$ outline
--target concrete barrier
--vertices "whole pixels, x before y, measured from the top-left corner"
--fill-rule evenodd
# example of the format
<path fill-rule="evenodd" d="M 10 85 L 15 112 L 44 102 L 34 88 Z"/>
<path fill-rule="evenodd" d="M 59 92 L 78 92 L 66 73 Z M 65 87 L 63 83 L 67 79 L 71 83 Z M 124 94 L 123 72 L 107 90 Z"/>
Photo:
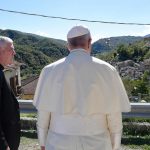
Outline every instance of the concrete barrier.
<path fill-rule="evenodd" d="M 127 113 L 123 113 L 123 117 L 139 117 L 150 118 L 150 103 L 131 103 L 131 112 Z M 34 107 L 32 103 L 34 101 L 30 100 L 18 100 L 19 102 L 20 109 L 21 113 L 36 113 L 37 111 L 35 107 Z"/>

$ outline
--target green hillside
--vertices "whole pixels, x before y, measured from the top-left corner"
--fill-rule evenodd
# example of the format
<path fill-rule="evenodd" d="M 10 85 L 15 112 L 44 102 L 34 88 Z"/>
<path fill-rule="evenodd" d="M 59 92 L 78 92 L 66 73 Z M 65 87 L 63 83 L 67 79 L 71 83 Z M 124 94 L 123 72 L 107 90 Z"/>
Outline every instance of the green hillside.
<path fill-rule="evenodd" d="M 13 39 L 16 52 L 17 53 L 15 57 L 17 57 L 15 59 L 19 62 L 26 64 L 24 66 L 23 64 L 21 71 L 21 75 L 25 77 L 32 75 L 39 74 L 39 73 L 43 67 L 44 66 L 54 61 L 67 55 L 68 55 L 68 51 L 66 47 L 66 43 L 65 41 L 56 39 L 48 38 L 32 34 L 26 33 L 21 32 L 12 30 L 0 30 L 0 35 L 9 37 L 12 39 Z"/>
<path fill-rule="evenodd" d="M 97 41 L 93 43 L 92 48 L 92 53 L 95 54 L 103 52 L 109 52 L 116 48 L 117 46 L 121 44 L 125 44 L 126 45 L 131 44 L 137 41 L 139 41 L 143 39 L 143 37 L 127 36 L 119 36 L 117 37 L 113 37 L 100 39 Z"/>
<path fill-rule="evenodd" d="M 106 51 L 102 53 L 99 53 L 95 54 L 95 56 L 106 61 L 115 61 L 120 62 L 118 61 L 133 60 L 135 62 L 139 62 L 150 58 L 150 38 L 143 38 L 142 40 L 135 42 L 131 44 L 131 43 L 127 45 L 128 44 L 121 44 L 117 46 L 117 47 L 110 51 Z"/>
<path fill-rule="evenodd" d="M 21 74 L 23 78 L 39 74 L 42 68 L 46 65 L 52 62 L 68 55 L 68 51 L 66 47 L 66 41 L 61 40 L 57 39 L 48 38 L 33 34 L 20 32 L 21 31 L 7 30 L 0 30 L 0 35 L 9 37 L 14 40 L 15 49 L 17 53 L 15 57 L 16 60 L 24 64 L 21 68 Z M 140 60 L 140 58 L 144 59 L 149 57 L 149 53 L 145 47 L 145 49 L 143 48 L 146 42 L 145 41 L 143 37 L 126 36 L 123 36 L 119 37 L 113 37 L 101 39 L 94 43 L 93 42 L 92 49 L 92 53 L 98 57 L 108 61 L 113 59 L 114 53 L 118 53 L 120 54 L 118 60 L 119 61 L 129 59 L 135 59 L 133 58 Z M 139 52 L 137 55 L 137 51 L 143 51 L 145 53 L 141 53 Z M 103 52 L 102 55 L 99 53 Z M 119 44 L 123 44 L 122 46 Z"/>
<path fill-rule="evenodd" d="M 116 49 L 117 54 L 118 52 L 118 61 L 131 60 L 136 61 L 134 62 L 139 62 L 144 60 L 145 59 L 149 59 L 150 57 L 150 38 L 146 38 L 142 40 L 134 43 L 132 44 L 127 45 L 129 46 L 123 45 L 119 45 Z"/>

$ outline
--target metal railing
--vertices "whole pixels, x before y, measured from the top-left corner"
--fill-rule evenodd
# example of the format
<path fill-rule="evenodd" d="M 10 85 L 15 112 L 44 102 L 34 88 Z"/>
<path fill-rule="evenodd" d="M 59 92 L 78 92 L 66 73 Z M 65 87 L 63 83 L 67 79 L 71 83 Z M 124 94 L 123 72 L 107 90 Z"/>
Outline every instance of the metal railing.
<path fill-rule="evenodd" d="M 150 118 L 150 103 L 131 103 L 131 112 L 127 113 L 123 113 L 123 117 L 139 117 Z M 37 111 L 35 107 L 34 107 L 32 103 L 34 101 L 30 100 L 18 100 L 19 102 L 20 109 L 21 113 L 36 113 Z"/>

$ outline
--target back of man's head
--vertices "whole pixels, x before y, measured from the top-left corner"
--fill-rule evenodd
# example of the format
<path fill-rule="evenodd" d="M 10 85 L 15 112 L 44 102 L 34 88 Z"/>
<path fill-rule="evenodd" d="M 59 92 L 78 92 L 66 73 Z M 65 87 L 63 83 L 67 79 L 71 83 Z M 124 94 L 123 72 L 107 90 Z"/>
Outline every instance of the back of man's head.
<path fill-rule="evenodd" d="M 68 46 L 70 50 L 76 48 L 83 48 L 87 50 L 90 49 L 91 39 L 91 35 L 89 29 L 83 26 L 73 26 L 75 27 L 71 28 L 67 35 Z"/>

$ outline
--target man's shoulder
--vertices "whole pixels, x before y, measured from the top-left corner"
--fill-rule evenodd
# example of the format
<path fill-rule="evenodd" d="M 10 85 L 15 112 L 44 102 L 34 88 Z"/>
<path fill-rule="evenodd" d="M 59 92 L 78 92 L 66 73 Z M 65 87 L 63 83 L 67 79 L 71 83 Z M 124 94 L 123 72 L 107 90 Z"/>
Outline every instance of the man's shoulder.
<path fill-rule="evenodd" d="M 0 75 L 3 75 L 3 70 L 0 69 Z"/>
<path fill-rule="evenodd" d="M 95 57 L 92 57 L 92 59 L 95 65 L 97 65 L 103 67 L 108 68 L 112 70 L 116 70 L 114 66 L 113 66 L 107 62 L 102 60 Z"/>
<path fill-rule="evenodd" d="M 48 70 L 47 71 L 52 69 L 56 67 L 57 66 L 58 66 L 62 65 L 65 61 L 66 57 L 61 59 L 60 59 L 44 67 L 44 70 Z"/>
<path fill-rule="evenodd" d="M 0 70 L 0 80 L 4 75 L 4 74 L 3 70 Z"/>

